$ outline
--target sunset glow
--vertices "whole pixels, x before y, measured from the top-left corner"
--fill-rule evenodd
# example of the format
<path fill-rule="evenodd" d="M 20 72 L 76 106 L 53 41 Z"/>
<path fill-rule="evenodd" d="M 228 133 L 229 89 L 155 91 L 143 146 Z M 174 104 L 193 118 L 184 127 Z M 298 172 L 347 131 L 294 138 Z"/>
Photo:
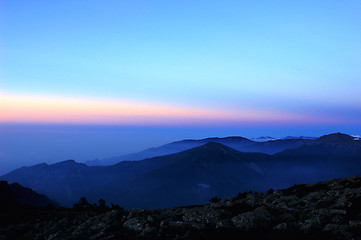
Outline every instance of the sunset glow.
<path fill-rule="evenodd" d="M 300 115 L 282 112 L 272 112 L 263 110 L 246 108 L 227 111 L 219 109 L 180 105 L 176 106 L 159 103 L 154 103 L 125 100 L 114 100 L 81 98 L 59 97 L 5 94 L 0 94 L 0 122 L 5 123 L 48 123 L 89 124 L 135 125 L 213 125 L 230 124 L 234 125 L 245 124 L 274 123 L 279 124 L 306 123 L 310 124 L 319 123 L 335 123 L 344 121 L 346 120 L 314 115 Z"/>

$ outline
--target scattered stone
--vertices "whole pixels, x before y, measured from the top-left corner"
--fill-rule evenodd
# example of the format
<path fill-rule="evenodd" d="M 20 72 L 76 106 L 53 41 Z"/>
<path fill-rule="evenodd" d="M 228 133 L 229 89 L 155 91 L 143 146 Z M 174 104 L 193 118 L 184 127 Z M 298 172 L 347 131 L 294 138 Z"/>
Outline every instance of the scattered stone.
<path fill-rule="evenodd" d="M 225 199 L 216 203 L 199 206 L 180 207 L 156 210 L 149 210 L 141 209 L 125 210 L 105 209 L 101 210 L 51 209 L 29 209 L 23 220 L 12 224 L 0 225 L 0 240 L 40 239 L 55 240 L 88 239 L 194 239 L 220 238 L 228 239 L 235 235 L 240 239 L 258 239 L 262 238 L 273 239 L 348 239 L 361 240 L 361 177 L 342 178 L 309 185 L 297 185 L 285 190 L 270 191 L 266 194 L 260 193 L 240 193 L 234 198 Z M 24 214 L 24 208 L 10 214 Z M 11 216 L 0 212 L 0 216 L 3 220 L 7 216 Z"/>

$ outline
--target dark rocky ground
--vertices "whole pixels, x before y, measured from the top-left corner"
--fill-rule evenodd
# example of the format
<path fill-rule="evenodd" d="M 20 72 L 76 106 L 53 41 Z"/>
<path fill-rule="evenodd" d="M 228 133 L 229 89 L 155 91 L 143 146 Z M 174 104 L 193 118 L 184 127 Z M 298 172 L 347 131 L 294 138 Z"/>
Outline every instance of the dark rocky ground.
<path fill-rule="evenodd" d="M 271 190 L 266 193 L 240 193 L 236 197 L 226 199 L 206 205 L 182 207 L 158 210 L 124 210 L 120 208 L 107 208 L 93 207 L 72 209 L 58 208 L 40 208 L 24 207 L 13 209 L 6 209 L 1 211 L 0 239 L 35 239 L 128 239 L 202 239 L 218 237 L 224 239 L 357 239 L 361 239 L 361 177 L 348 177 L 350 178 L 332 180 L 306 185 L 296 185 L 287 189 L 275 191 Z"/>

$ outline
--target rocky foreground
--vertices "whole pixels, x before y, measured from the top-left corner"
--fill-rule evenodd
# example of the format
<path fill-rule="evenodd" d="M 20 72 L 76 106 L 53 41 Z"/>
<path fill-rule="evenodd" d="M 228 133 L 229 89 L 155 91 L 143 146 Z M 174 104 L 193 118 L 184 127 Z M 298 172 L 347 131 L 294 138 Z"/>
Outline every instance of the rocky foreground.
<path fill-rule="evenodd" d="M 100 208 L 53 209 L 49 208 L 23 209 L 19 212 L 1 214 L 0 239 L 49 239 L 153 239 L 205 239 L 209 237 L 221 237 L 225 239 L 239 238 L 250 239 L 361 239 L 361 177 L 348 177 L 350 178 L 332 180 L 306 185 L 296 185 L 290 188 L 276 191 L 270 190 L 266 193 L 240 193 L 235 197 L 222 200 L 214 199 L 211 204 L 197 206 L 181 207 L 159 210 L 125 210 L 118 208 Z M 12 220 L 6 222 L 6 215 Z"/>

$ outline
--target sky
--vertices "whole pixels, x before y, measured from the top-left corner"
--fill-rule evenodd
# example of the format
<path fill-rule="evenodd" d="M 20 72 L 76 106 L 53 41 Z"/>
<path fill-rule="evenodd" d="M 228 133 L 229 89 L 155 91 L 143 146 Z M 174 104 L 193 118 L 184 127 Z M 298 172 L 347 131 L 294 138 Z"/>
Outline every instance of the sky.
<path fill-rule="evenodd" d="M 34 160 L 28 162 L 54 161 L 66 157 L 82 160 L 127 153 L 185 138 L 199 138 L 213 136 L 241 135 L 247 137 L 270 135 L 278 137 L 289 135 L 320 135 L 332 132 L 361 134 L 361 1 L 276 1 L 160 1 L 42 1 L 0 0 L 0 164 L 18 166 L 26 158 Z M 68 141 L 78 135 L 79 151 L 64 151 L 65 145 L 72 149 L 74 144 Z M 50 142 L 54 142 L 47 155 L 38 150 Z M 96 139 L 91 147 L 87 144 L 90 133 Z M 31 138 L 32 143 L 17 144 Z M 138 140 L 129 144 L 129 138 Z M 126 143 L 119 147 L 115 142 Z M 30 152 L 38 152 L 32 158 Z"/>

